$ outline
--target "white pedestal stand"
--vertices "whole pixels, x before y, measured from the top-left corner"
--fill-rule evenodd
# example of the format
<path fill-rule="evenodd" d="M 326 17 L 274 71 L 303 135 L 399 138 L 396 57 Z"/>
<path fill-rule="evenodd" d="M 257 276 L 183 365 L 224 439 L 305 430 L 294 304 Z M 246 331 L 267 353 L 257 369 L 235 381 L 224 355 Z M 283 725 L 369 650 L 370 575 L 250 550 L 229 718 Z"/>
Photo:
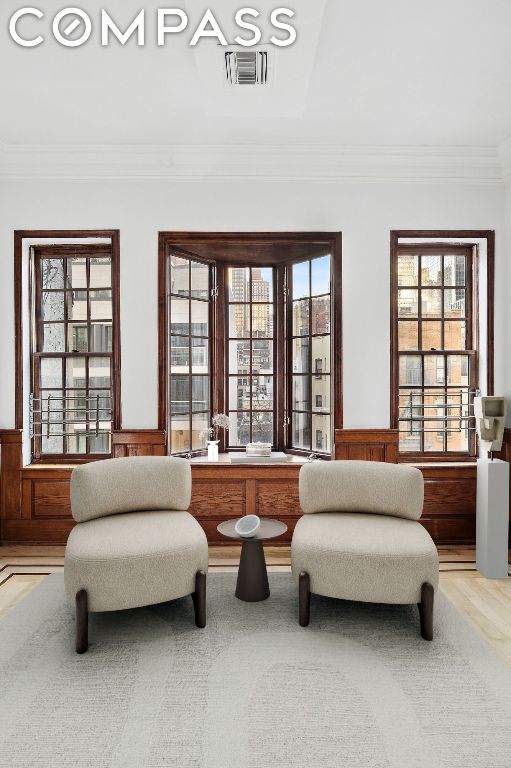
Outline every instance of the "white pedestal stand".
<path fill-rule="evenodd" d="M 477 512 L 476 535 L 476 567 L 485 577 L 493 579 L 502 579 L 508 577 L 508 539 L 509 517 L 509 464 L 500 460 L 479 459 L 477 463 Z"/>

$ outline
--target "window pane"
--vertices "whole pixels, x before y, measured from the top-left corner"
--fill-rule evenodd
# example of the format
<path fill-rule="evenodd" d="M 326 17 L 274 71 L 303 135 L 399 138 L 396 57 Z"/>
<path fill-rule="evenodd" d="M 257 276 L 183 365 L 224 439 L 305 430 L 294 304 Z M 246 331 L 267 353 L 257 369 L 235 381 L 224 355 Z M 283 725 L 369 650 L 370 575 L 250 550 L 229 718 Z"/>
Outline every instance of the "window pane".
<path fill-rule="evenodd" d="M 255 302 L 273 302 L 273 270 L 270 268 L 252 268 L 252 300 Z"/>
<path fill-rule="evenodd" d="M 312 377 L 312 410 L 316 412 L 330 412 L 330 387 L 331 385 L 330 376 L 324 376 L 320 377 Z"/>
<path fill-rule="evenodd" d="M 306 411 L 310 410 L 310 382 L 311 380 L 309 376 L 293 376 L 293 385 L 292 410 L 301 410 Z"/>
<path fill-rule="evenodd" d="M 255 338 L 273 337 L 273 304 L 254 304 L 252 307 L 252 336 Z"/>
<path fill-rule="evenodd" d="M 67 324 L 68 338 L 68 351 L 73 352 L 88 352 L 88 327 L 86 324 L 72 323 Z M 97 351 L 112 351 L 110 350 L 94 350 Z"/>
<path fill-rule="evenodd" d="M 209 331 L 209 303 L 204 301 L 192 300 L 191 302 L 191 320 L 192 326 L 191 331 L 191 335 L 200 336 L 207 336 Z"/>
<path fill-rule="evenodd" d="M 321 334 L 330 333 L 330 296 L 325 296 L 312 299 L 312 334 Z"/>
<path fill-rule="evenodd" d="M 404 351 L 409 350 L 414 350 L 418 349 L 418 321 L 399 321 L 398 326 L 398 341 L 399 349 Z"/>
<path fill-rule="evenodd" d="M 250 373 L 250 359 L 251 354 L 250 349 L 250 340 L 229 340 L 229 373 L 233 374 L 240 373 Z"/>
<path fill-rule="evenodd" d="M 410 254 L 400 254 L 398 257 L 398 285 L 403 286 L 414 286 L 418 284 L 418 256 Z"/>
<path fill-rule="evenodd" d="M 448 408 L 447 417 L 454 417 L 447 423 L 448 431 L 447 438 L 448 450 L 455 451 L 466 452 L 469 447 L 469 432 L 468 427 L 470 423 L 466 420 L 470 413 L 469 404 L 469 394 L 468 389 L 459 389 L 453 392 L 448 390 L 447 397 Z"/>
<path fill-rule="evenodd" d="M 312 371 L 314 375 L 320 375 L 324 373 L 330 373 L 330 344 L 331 338 L 328 334 L 327 336 L 318 336 L 312 338 Z"/>
<path fill-rule="evenodd" d="M 442 280 L 441 263 L 441 256 L 433 255 L 423 255 L 421 258 L 421 283 L 423 286 L 430 285 L 441 285 Z"/>
<path fill-rule="evenodd" d="M 292 413 L 292 445 L 297 448 L 308 450 L 311 450 L 311 415 L 306 413 Z"/>
<path fill-rule="evenodd" d="M 273 340 L 256 340 L 258 339 L 252 341 L 252 372 L 253 374 L 261 372 L 264 373 L 273 373 Z"/>
<path fill-rule="evenodd" d="M 88 409 L 89 417 L 94 423 L 98 417 L 101 422 L 111 419 L 112 412 L 111 409 L 112 405 L 111 401 L 110 390 L 89 390 L 89 395 L 87 399 L 85 391 L 82 392 L 72 391 L 73 400 L 69 399 L 69 407 L 75 409 L 74 414 L 71 414 L 71 418 L 79 421 L 83 419 Z"/>
<path fill-rule="evenodd" d="M 111 287 L 111 261 L 110 257 L 92 257 L 90 260 L 90 288 L 107 288 Z M 73 283 L 73 287 L 75 287 L 74 282 Z"/>
<path fill-rule="evenodd" d="M 43 325 L 43 352 L 66 352 L 66 340 L 64 328 L 64 323 L 50 323 Z"/>
<path fill-rule="evenodd" d="M 450 385 L 462 385 L 467 386 L 469 383 L 469 356 L 459 356 L 449 355 L 447 358 L 447 383 Z"/>
<path fill-rule="evenodd" d="M 252 442 L 261 442 L 273 444 L 273 413 L 261 412 L 252 412 Z"/>
<path fill-rule="evenodd" d="M 210 270 L 208 265 L 192 261 L 190 262 L 191 268 L 191 297 L 199 299 L 209 299 L 209 272 Z"/>
<path fill-rule="evenodd" d="M 192 450 L 200 450 L 206 448 L 209 437 L 208 431 L 210 426 L 209 413 L 196 413 L 192 415 Z"/>
<path fill-rule="evenodd" d="M 442 290 L 437 290 L 427 289 L 421 291 L 421 301 L 422 317 L 440 317 L 442 310 Z"/>
<path fill-rule="evenodd" d="M 75 257 L 67 259 L 67 288 L 78 289 L 87 289 L 87 281 L 86 258 Z M 111 282 L 108 282 L 104 285 L 109 286 Z"/>
<path fill-rule="evenodd" d="M 65 360 L 66 374 L 66 386 L 70 388 L 80 388 L 86 386 L 86 359 L 82 357 L 70 357 Z"/>
<path fill-rule="evenodd" d="M 399 361 L 399 384 L 405 386 L 420 386 L 422 383 L 421 356 L 401 355 Z"/>
<path fill-rule="evenodd" d="M 297 338 L 292 340 L 292 371 L 296 373 L 303 373 L 309 371 L 309 340 L 308 336 L 303 338 Z"/>
<path fill-rule="evenodd" d="M 189 335 L 189 318 L 190 304 L 188 300 L 186 299 L 171 297 L 170 304 L 171 333 Z"/>
<path fill-rule="evenodd" d="M 105 425 L 100 428 L 98 435 L 93 434 L 89 436 L 89 452 L 94 453 L 110 453 L 111 449 L 111 438 L 110 425 Z"/>
<path fill-rule="evenodd" d="M 45 292 L 43 291 L 41 295 L 41 303 L 42 315 L 41 319 L 44 321 L 64 321 L 64 292 Z"/>
<path fill-rule="evenodd" d="M 92 320 L 103 319 L 112 319 L 112 294 L 110 290 L 100 291 L 90 291 L 90 316 Z"/>
<path fill-rule="evenodd" d="M 206 338 L 192 338 L 192 371 L 195 373 L 209 373 L 209 340 Z"/>
<path fill-rule="evenodd" d="M 250 300 L 250 269 L 243 267 L 236 267 L 228 269 L 228 291 L 229 301 L 236 302 L 246 302 Z"/>
<path fill-rule="evenodd" d="M 461 350 L 466 349 L 466 325 L 465 321 L 455 321 L 451 320 L 444 323 L 444 345 L 445 349 L 450 349 Z"/>
<path fill-rule="evenodd" d="M 59 454 L 63 452 L 63 437 L 59 436 L 53 436 L 47 437 L 45 433 L 41 440 L 41 449 L 42 453 L 49 454 Z"/>
<path fill-rule="evenodd" d="M 424 414 L 427 419 L 424 423 L 424 451 L 429 452 L 441 452 L 445 450 L 445 424 L 444 420 L 445 416 L 445 396 L 443 392 L 433 392 L 431 393 L 425 393 L 424 402 Z"/>
<path fill-rule="evenodd" d="M 187 452 L 191 450 L 190 427 L 190 415 L 187 413 L 183 413 L 173 417 L 171 423 L 170 431 L 171 451 L 175 453 Z"/>
<path fill-rule="evenodd" d="M 93 357 L 89 359 L 89 386 L 94 388 L 105 387 L 110 387 L 111 379 L 110 373 L 111 369 L 110 362 L 110 358 L 106 357 Z"/>
<path fill-rule="evenodd" d="M 250 376 L 231 376 L 229 379 L 229 385 L 228 399 L 229 411 L 234 410 L 250 410 Z"/>
<path fill-rule="evenodd" d="M 469 449 L 469 432 L 464 421 L 461 427 L 458 421 L 450 421 L 446 423 L 448 428 L 447 437 L 447 450 L 457 452 L 467 452 Z"/>
<path fill-rule="evenodd" d="M 331 435 L 330 416 L 313 414 L 312 417 L 312 450 L 330 453 L 331 449 Z"/>
<path fill-rule="evenodd" d="M 442 325 L 441 321 L 423 321 L 422 326 L 422 344 L 421 348 L 426 351 L 431 350 L 438 350 L 442 349 Z"/>
<path fill-rule="evenodd" d="M 465 256 L 451 255 L 446 255 L 444 258 L 444 284 L 448 286 L 464 286 L 466 281 L 466 260 Z"/>
<path fill-rule="evenodd" d="M 293 265 L 292 270 L 292 291 L 294 300 L 310 296 L 309 271 L 309 261 L 305 261 Z"/>
<path fill-rule="evenodd" d="M 329 293 L 330 291 L 330 256 L 323 256 L 325 257 L 316 258 L 311 261 L 311 282 L 312 288 L 311 295 L 316 296 Z"/>
<path fill-rule="evenodd" d="M 234 447 L 239 447 L 247 444 L 250 440 L 250 412 L 238 413 L 232 411 L 229 413 L 230 425 L 228 436 L 229 444 Z"/>
<path fill-rule="evenodd" d="M 62 361 L 60 358 L 54 359 L 43 358 L 40 362 L 41 368 L 41 388 L 62 388 Z"/>
<path fill-rule="evenodd" d="M 112 322 L 98 323 L 91 323 L 91 352 L 112 352 Z"/>
<path fill-rule="evenodd" d="M 171 294 L 176 294 L 182 296 L 189 296 L 189 268 L 190 260 L 171 253 L 170 258 L 170 290 Z"/>
<path fill-rule="evenodd" d="M 255 410 L 273 410 L 274 405 L 273 398 L 273 376 L 256 376 L 252 378 L 252 408 Z"/>
<path fill-rule="evenodd" d="M 445 385 L 445 359 L 443 356 L 431 355 L 426 355 L 424 358 L 424 382 L 425 386 Z"/>
<path fill-rule="evenodd" d="M 232 338 L 243 338 L 250 337 L 250 305 L 244 304 L 231 304 L 229 307 L 229 336 Z"/>
<path fill-rule="evenodd" d="M 444 292 L 444 303 L 445 301 L 444 312 L 446 317 L 465 317 L 465 289 L 449 289 Z"/>
<path fill-rule="evenodd" d="M 299 301 L 293 303 L 293 336 L 304 336 L 309 334 L 309 307 L 310 303 L 308 299 Z"/>
<path fill-rule="evenodd" d="M 190 410 L 190 379 L 189 375 L 171 374 L 170 401 L 171 411 L 173 414 L 186 413 Z"/>
<path fill-rule="evenodd" d="M 418 317 L 418 290 L 400 289 L 398 292 L 398 317 Z"/>
<path fill-rule="evenodd" d="M 205 411 L 209 410 L 209 376 L 193 376 L 192 378 L 192 411 Z"/>
<path fill-rule="evenodd" d="M 71 321 L 87 321 L 87 302 L 88 296 L 87 291 L 76 290 L 66 292 L 67 309 L 68 319 Z"/>
<path fill-rule="evenodd" d="M 64 289 L 64 264 L 62 259 L 41 259 L 41 287 L 44 289 Z"/>
<path fill-rule="evenodd" d="M 187 336 L 171 336 L 170 341 L 171 345 L 170 350 L 170 364 L 172 372 L 175 372 L 181 368 L 188 368 L 190 364 L 190 338 Z"/>

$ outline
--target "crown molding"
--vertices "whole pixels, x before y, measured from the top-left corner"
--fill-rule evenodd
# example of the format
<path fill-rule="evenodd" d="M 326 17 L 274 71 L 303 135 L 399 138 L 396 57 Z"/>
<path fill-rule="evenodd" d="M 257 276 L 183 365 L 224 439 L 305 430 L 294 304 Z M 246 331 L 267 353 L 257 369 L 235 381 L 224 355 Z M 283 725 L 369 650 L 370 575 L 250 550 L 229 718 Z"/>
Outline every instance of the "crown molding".
<path fill-rule="evenodd" d="M 306 145 L 115 145 L 0 145 L 0 178 L 9 179 L 118 179 L 165 179 L 175 181 L 218 181 L 222 180 L 265 181 L 367 182 L 446 183 L 498 184 L 503 182 L 503 148 L 483 147 L 445 147 Z M 509 167 L 511 171 L 511 138 L 509 144 Z"/>

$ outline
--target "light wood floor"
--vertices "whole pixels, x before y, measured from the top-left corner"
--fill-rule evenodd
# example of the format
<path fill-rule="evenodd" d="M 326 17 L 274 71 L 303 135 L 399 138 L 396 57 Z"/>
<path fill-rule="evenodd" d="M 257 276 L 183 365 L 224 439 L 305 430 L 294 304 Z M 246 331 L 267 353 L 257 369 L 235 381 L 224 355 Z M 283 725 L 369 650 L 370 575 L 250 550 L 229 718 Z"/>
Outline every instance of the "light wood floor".
<path fill-rule="evenodd" d="M 440 563 L 440 585 L 442 590 L 475 627 L 481 635 L 504 661 L 511 667 L 511 578 L 504 580 L 489 580 L 481 576 L 475 568 L 475 548 L 443 547 L 439 549 Z M 29 594 L 29 592 L 49 574 L 63 570 L 64 547 L 18 546 L 0 546 L 0 620 Z M 234 571 L 239 563 L 240 546 L 210 546 L 210 569 L 218 571 Z M 268 569 L 272 571 L 288 571 L 290 567 L 290 547 L 265 547 Z"/>

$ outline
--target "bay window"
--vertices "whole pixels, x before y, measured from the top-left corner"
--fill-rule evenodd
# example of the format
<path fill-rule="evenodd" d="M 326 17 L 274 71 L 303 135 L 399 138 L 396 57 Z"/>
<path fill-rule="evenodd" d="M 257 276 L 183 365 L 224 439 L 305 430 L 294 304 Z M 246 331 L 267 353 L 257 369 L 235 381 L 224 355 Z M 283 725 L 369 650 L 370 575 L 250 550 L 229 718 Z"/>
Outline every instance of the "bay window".
<path fill-rule="evenodd" d="M 274 450 L 331 456 L 334 429 L 341 427 L 340 280 L 340 235 L 280 235 L 164 233 L 160 236 L 160 427 L 167 432 L 169 453 L 186 455 L 204 452 L 213 413 L 224 412 L 229 416 L 230 429 L 220 436 L 222 451 L 242 451 L 250 441 L 269 443 Z"/>

